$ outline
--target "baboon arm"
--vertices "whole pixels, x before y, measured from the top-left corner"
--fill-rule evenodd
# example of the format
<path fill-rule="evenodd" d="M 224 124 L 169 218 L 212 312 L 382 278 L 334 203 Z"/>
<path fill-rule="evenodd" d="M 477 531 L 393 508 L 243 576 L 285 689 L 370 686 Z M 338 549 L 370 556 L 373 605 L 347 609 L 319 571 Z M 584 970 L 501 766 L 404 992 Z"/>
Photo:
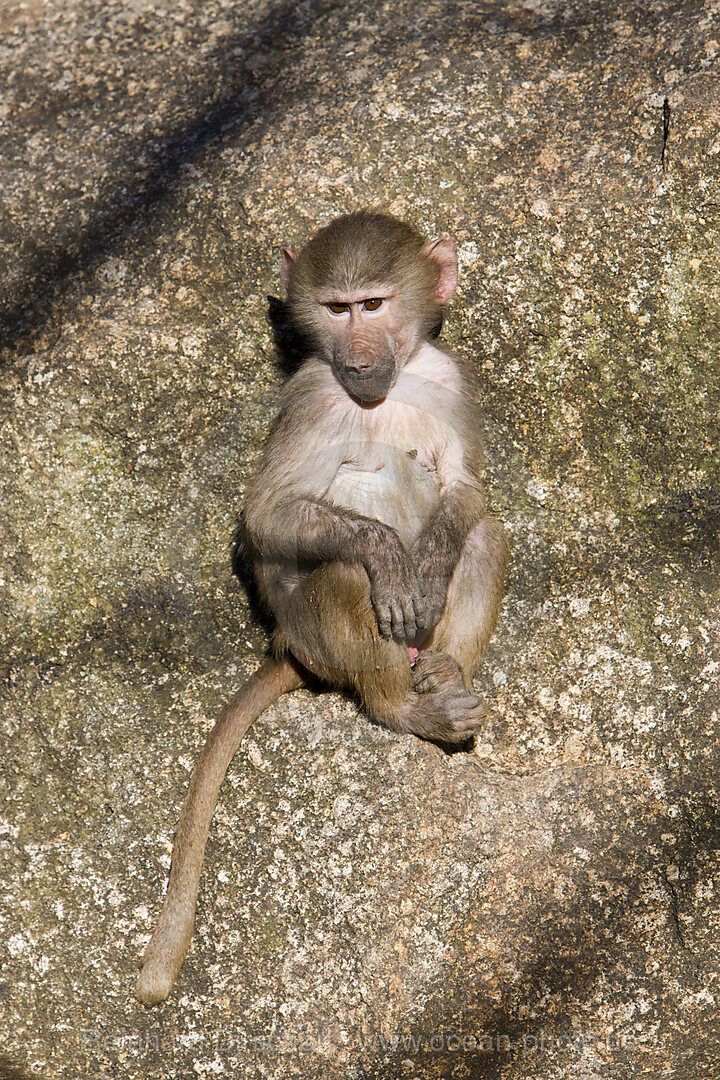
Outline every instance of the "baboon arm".
<path fill-rule="evenodd" d="M 390 528 L 355 511 L 326 502 L 324 497 L 347 454 L 347 440 L 333 422 L 332 413 L 324 418 L 327 430 L 323 432 L 312 402 L 308 407 L 308 418 L 314 423 L 304 423 L 296 408 L 286 408 L 273 427 L 260 465 L 247 488 L 244 509 L 244 524 L 250 542 L 261 558 L 315 561 L 361 561 L 368 567 L 376 561 L 378 547 L 398 544 L 397 535 Z"/>
<path fill-rule="evenodd" d="M 417 575 L 425 591 L 427 606 L 427 627 L 434 626 L 439 622 L 445 608 L 448 585 L 462 553 L 469 532 L 483 516 L 485 505 L 484 497 L 476 483 L 456 483 L 447 486 L 442 493 L 440 504 L 414 545 L 413 559 Z"/>
<path fill-rule="evenodd" d="M 343 440 L 330 423 L 328 432 L 322 430 L 316 408 L 311 400 L 303 417 L 297 407 L 288 407 L 280 414 L 272 428 L 259 465 L 248 486 L 244 503 L 244 523 L 251 543 L 262 557 L 292 559 L 296 558 L 323 561 L 347 555 L 347 549 L 363 520 L 360 515 L 331 506 L 322 500 L 344 459 L 345 448 Z"/>
<path fill-rule="evenodd" d="M 484 495 L 475 484 L 453 483 L 443 490 L 440 503 L 415 544 L 415 555 L 419 565 L 433 561 L 433 567 L 426 566 L 427 570 L 434 569 L 449 579 L 458 561 L 469 532 L 483 516 L 485 509 Z"/>

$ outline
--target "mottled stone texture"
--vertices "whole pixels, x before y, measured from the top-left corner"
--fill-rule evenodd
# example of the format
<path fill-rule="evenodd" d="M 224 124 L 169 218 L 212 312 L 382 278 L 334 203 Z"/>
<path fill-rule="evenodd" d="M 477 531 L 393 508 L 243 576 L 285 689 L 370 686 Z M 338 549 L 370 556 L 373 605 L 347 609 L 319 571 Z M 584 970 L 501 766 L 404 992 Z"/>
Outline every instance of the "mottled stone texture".
<path fill-rule="evenodd" d="M 48 1077 L 504 1080 L 715 1079 L 720 1075 L 719 761 L 720 269 L 720 4 L 715 0 L 474 2 L 470 1 L 30 0 L 0 6 L 0 311 L 0 594 L 1 630 L 0 1011 L 2 1051 Z M 282 377 L 266 316 L 280 250 L 338 212 L 370 204 L 404 215 L 429 235 L 451 232 L 461 250 L 462 286 L 447 315 L 444 339 L 472 366 L 486 413 L 489 499 L 512 533 L 513 563 L 501 624 L 478 680 L 492 713 L 473 754 L 455 754 L 377 729 L 340 695 L 292 694 L 260 719 L 231 767 L 209 843 L 194 945 L 171 999 L 151 1012 L 136 1004 L 130 991 L 167 876 L 175 816 L 211 716 L 263 653 L 267 631 L 229 570 L 229 542 L 243 487 L 274 410 Z"/>

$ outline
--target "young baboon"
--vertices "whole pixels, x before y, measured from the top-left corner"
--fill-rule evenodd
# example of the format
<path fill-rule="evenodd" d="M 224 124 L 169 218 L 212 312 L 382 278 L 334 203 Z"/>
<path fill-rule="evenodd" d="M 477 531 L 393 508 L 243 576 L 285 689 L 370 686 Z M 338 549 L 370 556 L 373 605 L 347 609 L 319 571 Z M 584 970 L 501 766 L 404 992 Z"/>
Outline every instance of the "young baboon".
<path fill-rule="evenodd" d="M 281 267 L 291 318 L 314 347 L 311 356 L 284 387 L 279 413 L 247 490 L 241 526 L 242 542 L 254 565 L 259 588 L 275 618 L 274 651 L 222 711 L 196 766 L 178 827 L 167 896 L 136 987 L 139 1000 L 151 1005 L 167 996 L 190 944 L 203 850 L 220 785 L 240 740 L 258 714 L 281 694 L 301 686 L 308 671 L 332 686 L 355 690 L 368 714 L 395 730 L 445 742 L 463 742 L 480 727 L 485 709 L 472 691 L 471 678 L 496 624 L 504 580 L 508 547 L 503 526 L 486 514 L 480 478 L 480 412 L 454 359 L 431 342 L 457 283 L 457 259 L 452 241 L 446 236 L 427 244 L 410 226 L 385 214 L 362 212 L 338 218 L 317 233 L 299 253 L 284 250 Z"/>

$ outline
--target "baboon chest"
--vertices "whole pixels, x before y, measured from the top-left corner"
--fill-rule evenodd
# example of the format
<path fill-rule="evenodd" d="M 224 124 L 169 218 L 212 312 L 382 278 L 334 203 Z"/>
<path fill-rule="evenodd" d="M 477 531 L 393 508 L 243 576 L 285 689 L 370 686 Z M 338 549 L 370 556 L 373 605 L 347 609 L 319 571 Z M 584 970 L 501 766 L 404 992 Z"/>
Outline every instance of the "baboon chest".
<path fill-rule="evenodd" d="M 349 448 L 326 494 L 326 499 L 334 505 L 354 510 L 364 516 L 380 521 L 396 530 L 405 547 L 411 546 L 438 505 L 441 484 L 432 454 L 421 446 L 381 444 L 360 444 Z"/>

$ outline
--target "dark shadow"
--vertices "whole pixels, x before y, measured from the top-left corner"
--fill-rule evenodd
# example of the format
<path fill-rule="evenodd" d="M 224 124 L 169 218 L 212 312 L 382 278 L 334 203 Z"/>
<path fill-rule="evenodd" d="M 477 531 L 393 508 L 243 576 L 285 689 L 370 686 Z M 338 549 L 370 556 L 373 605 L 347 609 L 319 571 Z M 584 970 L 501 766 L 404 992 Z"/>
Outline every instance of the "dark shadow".
<path fill-rule="evenodd" d="M 271 326 L 279 367 L 286 376 L 292 375 L 312 353 L 312 343 L 292 321 L 286 302 L 274 296 L 268 296 L 268 320 Z"/>
<path fill-rule="evenodd" d="M 350 5 L 322 0 L 311 9 L 287 1 L 276 5 L 265 24 L 245 28 L 227 36 L 203 66 L 201 93 L 211 100 L 190 121 L 158 138 L 146 133 L 128 143 L 121 158 L 129 164 L 114 175 L 101 202 L 94 205 L 89 223 L 58 230 L 58 237 L 35 245 L 34 254 L 22 264 L 23 295 L 0 300 L 0 343 L 22 347 L 24 340 L 41 326 L 74 277 L 98 264 L 123 243 L 130 228 L 147 223 L 180 180 L 184 167 L 194 161 L 229 128 L 240 135 L 246 126 L 279 106 L 278 96 L 258 94 L 249 101 L 243 98 L 243 91 L 256 90 L 272 75 L 273 64 L 288 64 L 288 41 L 294 51 L 302 50 L 307 33 L 314 30 L 318 16 Z M 216 91 L 218 72 L 227 72 L 220 95 Z M 296 95 L 285 92 L 285 106 L 290 105 Z M 200 82 L 200 73 L 191 73 Z M 263 63 L 254 62 L 262 55 Z"/>
<path fill-rule="evenodd" d="M 110 177 L 97 177 L 106 190 L 88 207 L 89 221 L 81 220 L 76 202 L 70 201 L 68 215 L 33 235 L 18 238 L 33 254 L 15 254 L 21 273 L 0 306 L 3 345 L 32 352 L 31 335 L 42 326 L 75 277 L 95 266 L 123 244 L 131 227 L 146 228 L 177 185 L 184 169 L 229 130 L 237 141 L 252 123 L 271 120 L 278 109 L 291 108 L 295 101 L 317 95 L 317 85 L 310 75 L 296 84 L 278 77 L 284 70 L 297 73 L 308 38 L 316 35 L 318 22 L 336 19 L 339 28 L 345 9 L 356 19 L 363 8 L 346 0 L 319 0 L 299 5 L 286 0 L 274 6 L 260 25 L 246 22 L 229 34 L 192 70 L 187 64 L 174 92 L 178 110 L 191 92 L 197 108 L 195 116 L 173 129 L 158 133 L 149 122 L 140 135 L 124 140 L 125 125 L 118 114 L 103 118 L 109 126 L 118 121 L 118 149 Z M 471 5 L 456 0 L 447 4 L 444 19 L 468 36 L 491 24 L 499 47 L 505 38 L 557 38 L 569 46 L 591 28 L 596 34 L 605 17 L 592 9 L 547 17 L 522 9 L 506 10 L 490 0 Z M 376 53 L 389 65 L 407 53 L 409 39 L 436 44 L 442 28 L 426 18 L 422 3 L 404 17 L 390 22 L 374 42 Z M 346 69 L 345 38 L 335 31 L 326 36 L 324 63 Z M 56 105 L 54 99 L 47 100 L 49 116 Z"/>
<path fill-rule="evenodd" d="M 4 1053 L 0 1055 L 0 1080 L 41 1080 L 39 1074 L 30 1071 Z"/>
<path fill-rule="evenodd" d="M 245 530 L 244 513 L 242 509 L 238 515 L 236 528 L 231 543 L 231 567 L 233 572 L 247 596 L 253 621 L 263 629 L 270 636 L 274 627 L 274 621 L 271 613 L 261 596 L 258 587 Z"/>
<path fill-rule="evenodd" d="M 642 516 L 643 523 L 653 530 L 655 538 L 676 551 L 693 551 L 700 555 L 717 556 L 720 552 L 720 487 L 708 486 L 676 492 L 666 499 L 649 507 Z"/>
<path fill-rule="evenodd" d="M 496 1006 L 487 1009 L 478 973 L 472 969 L 472 956 L 466 952 L 455 969 L 446 972 L 418 1025 L 402 1033 L 403 1048 L 371 1057 L 359 1074 L 363 1080 L 398 1080 L 407 1074 L 402 1060 L 413 1059 L 418 1075 L 439 1080 L 456 1071 L 468 1080 L 501 1080 L 511 1067 L 515 1076 L 521 1062 L 523 1075 L 541 1075 L 535 1070 L 567 1068 L 568 1057 L 579 1063 L 583 1049 L 595 1050 L 616 1067 L 631 1067 L 637 1056 L 631 1037 L 605 1031 L 602 1020 L 593 1028 L 591 1004 L 601 978 L 632 971 L 633 953 L 651 994 L 654 980 L 660 993 L 664 971 L 648 977 L 643 942 L 636 939 L 633 920 L 642 910 L 641 881 L 654 880 L 666 895 L 674 961 L 679 968 L 689 968 L 688 979 L 701 990 L 715 966 L 713 957 L 691 951 L 678 929 L 684 902 L 692 905 L 699 861 L 704 863 L 706 877 L 711 880 L 720 850 L 720 803 L 700 788 L 693 793 L 668 792 L 669 802 L 677 798 L 683 812 L 678 845 L 663 849 L 662 832 L 674 835 L 678 827 L 671 819 L 661 820 L 648 808 L 652 831 L 623 837 L 623 847 L 608 845 L 588 867 L 588 876 L 577 875 L 580 900 L 540 902 L 516 927 L 508 926 L 506 940 L 531 955 L 527 963 L 509 947 L 507 962 L 522 971 L 522 979 L 508 979 Z M 685 1063 L 686 1075 L 711 1075 L 693 1068 L 715 1059 L 717 1031 L 710 1027 L 705 1045 L 697 1044 Z M 664 884 L 664 857 L 686 869 L 679 890 L 670 890 Z M 476 1042 L 433 1051 L 429 1043 L 433 1035 L 446 1039 L 450 1033 Z M 481 921 L 475 920 L 462 936 L 482 949 Z M 601 910 L 595 898 L 604 881 L 608 882 L 606 907 Z M 574 1028 L 570 1018 L 589 1017 L 585 1028 Z M 643 829 L 643 807 L 638 804 L 636 818 L 639 829 Z M 523 933 L 531 921 L 537 927 L 532 934 Z"/>

